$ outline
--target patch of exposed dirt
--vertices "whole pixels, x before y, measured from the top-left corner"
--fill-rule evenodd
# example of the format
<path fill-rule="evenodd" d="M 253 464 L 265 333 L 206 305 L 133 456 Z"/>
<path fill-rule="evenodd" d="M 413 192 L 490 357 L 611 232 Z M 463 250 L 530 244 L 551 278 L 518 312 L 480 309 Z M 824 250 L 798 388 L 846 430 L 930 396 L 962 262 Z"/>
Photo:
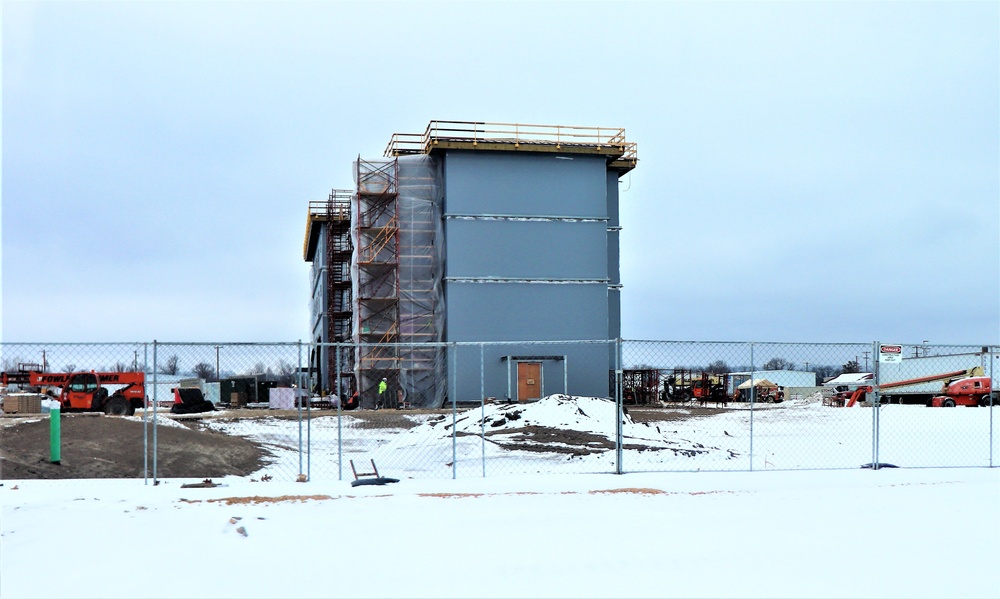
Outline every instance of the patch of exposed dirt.
<path fill-rule="evenodd" d="M 143 424 L 139 421 L 97 414 L 64 413 L 61 422 L 62 443 L 60 465 L 50 463 L 49 421 L 47 416 L 0 418 L 0 479 L 140 478 L 144 476 Z M 185 426 L 157 426 L 157 478 L 205 478 L 249 475 L 263 467 L 266 450 L 245 438 L 211 430 L 202 424 L 206 420 L 231 421 L 265 417 L 292 420 L 311 417 L 296 410 L 239 409 L 184 415 L 171 415 L 170 419 Z M 506 449 L 561 454 L 577 457 L 614 449 L 614 440 L 588 432 L 539 426 L 527 426 L 513 429 L 486 431 L 489 440 Z M 451 410 L 357 410 L 342 413 L 356 420 L 355 426 L 368 429 L 413 428 L 424 420 L 407 418 L 414 415 L 435 415 L 450 428 Z M 668 422 L 715 415 L 725 410 L 696 406 L 675 407 L 629 406 L 626 413 L 636 423 Z M 690 456 L 714 449 L 696 444 L 693 448 L 654 447 L 629 443 L 626 439 L 624 449 L 668 451 Z M 312 412 L 311 418 L 336 416 L 337 410 Z M 152 476 L 152 460 L 150 455 L 148 475 Z"/>
<path fill-rule="evenodd" d="M 473 498 L 482 497 L 484 493 L 419 493 L 418 496 L 421 497 L 450 498 Z"/>
<path fill-rule="evenodd" d="M 647 488 L 620 488 L 616 489 L 594 490 L 588 492 L 591 494 L 635 494 L 650 495 L 667 494 L 667 492 L 659 489 Z"/>
<path fill-rule="evenodd" d="M 50 440 L 50 424 L 48 416 L 0 428 L 0 479 L 58 479 L 143 478 L 145 470 L 143 422 L 100 414 L 63 414 L 60 423 L 60 464 L 51 463 Z M 245 439 L 202 428 L 194 423 L 187 426 L 160 426 L 156 428 L 157 478 L 202 478 L 249 475 L 263 467 L 264 449 Z M 152 455 L 148 460 L 148 474 L 152 476 Z"/>
<path fill-rule="evenodd" d="M 331 500 L 334 497 L 327 495 L 283 495 L 276 497 L 255 496 L 247 497 L 232 497 L 204 500 L 207 503 L 223 503 L 227 505 L 253 505 L 277 503 L 290 502 L 298 502 Z M 181 500 L 187 503 L 197 503 L 202 500 Z"/>
<path fill-rule="evenodd" d="M 652 422 L 681 421 L 696 418 L 713 416 L 728 411 L 724 409 L 704 407 L 687 403 L 684 407 L 640 407 L 630 406 L 626 407 L 627 414 L 637 423 Z"/>
<path fill-rule="evenodd" d="M 614 442 L 603 436 L 589 432 L 532 425 L 510 430 L 486 431 L 486 437 L 504 449 L 551 453 L 561 453 L 576 456 L 582 456 L 614 449 Z"/>

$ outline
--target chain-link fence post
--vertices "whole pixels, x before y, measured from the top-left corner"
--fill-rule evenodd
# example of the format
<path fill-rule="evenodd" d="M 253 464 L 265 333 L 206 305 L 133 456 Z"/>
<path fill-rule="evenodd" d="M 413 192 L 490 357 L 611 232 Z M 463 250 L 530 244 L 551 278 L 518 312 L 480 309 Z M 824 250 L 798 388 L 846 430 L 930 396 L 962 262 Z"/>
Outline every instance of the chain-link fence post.
<path fill-rule="evenodd" d="M 152 450 L 153 462 L 153 481 L 154 485 L 158 484 L 157 475 L 157 423 L 158 391 L 157 377 L 158 369 L 158 357 L 157 353 L 158 347 L 158 343 L 154 338 L 153 345 L 153 416 L 152 420 L 153 436 L 153 446 Z"/>
<path fill-rule="evenodd" d="M 484 479 L 486 476 L 486 456 L 485 433 L 485 372 L 484 343 L 480 343 L 480 406 L 481 410 L 480 417 L 481 437 L 482 473 Z"/>
<path fill-rule="evenodd" d="M 756 390 L 754 351 L 754 342 L 749 343 L 750 357 L 750 406 L 749 429 L 749 454 L 750 466 L 749 470 L 753 472 L 754 446 L 754 413 Z"/>
<path fill-rule="evenodd" d="M 448 365 L 448 375 L 445 381 L 445 390 L 451 399 L 451 477 L 453 481 L 458 478 L 458 429 L 457 431 L 458 417 L 458 371 L 454 368 L 458 362 L 458 347 L 453 342 L 445 346 Z M 447 391 L 450 386 L 451 390 Z M 451 385 L 447 385 L 450 381 Z"/>
<path fill-rule="evenodd" d="M 303 424 L 301 403 L 296 396 L 295 401 L 297 421 L 298 445 L 297 449 L 298 457 L 298 477 L 302 476 L 304 472 L 303 465 L 304 458 L 303 445 Z M 299 360 L 302 359 L 300 355 Z"/>
<path fill-rule="evenodd" d="M 879 444 L 880 424 L 879 420 L 880 416 L 880 386 L 879 349 L 880 345 L 878 341 L 874 341 L 872 349 L 874 377 L 873 398 L 872 407 L 873 419 L 872 442 L 872 470 L 879 469 Z"/>
<path fill-rule="evenodd" d="M 615 440 L 616 456 L 615 465 L 616 463 L 615 474 L 623 474 L 623 453 L 622 449 L 624 408 L 622 394 L 623 378 L 623 374 L 621 354 L 621 338 L 615 339 L 615 360 L 614 371 L 615 389 L 614 389 L 616 408 L 616 433 Z"/>
<path fill-rule="evenodd" d="M 144 466 L 143 470 L 144 480 L 144 484 L 148 484 L 149 465 L 148 460 L 149 450 L 148 417 L 149 398 L 146 387 L 143 390 L 143 442 Z M 143 347 L 144 354 L 143 367 L 144 379 L 149 376 L 148 351 L 148 344 L 144 342 Z"/>
<path fill-rule="evenodd" d="M 994 399 L 997 393 L 997 389 L 994 386 L 996 380 L 994 377 L 994 362 L 996 361 L 993 355 L 993 350 L 992 346 L 987 346 L 987 357 L 990 363 L 990 370 L 989 374 L 990 378 L 989 417 L 990 422 L 989 445 L 989 466 L 994 468 L 994 462 L 993 458 L 994 452 L 994 432 L 993 421 Z"/>
<path fill-rule="evenodd" d="M 336 384 L 334 388 L 336 389 L 338 398 L 337 405 L 337 451 L 338 473 L 338 480 L 343 480 L 343 464 L 342 419 L 342 406 L 343 402 L 341 398 L 343 391 L 340 384 L 342 373 L 341 369 L 342 347 L 338 345 L 334 347 L 336 363 Z M 358 405 L 353 409 L 360 409 L 360 392 L 359 394 Z M 317 353 L 321 350 L 317 349 Z"/>
<path fill-rule="evenodd" d="M 305 447 L 303 447 L 301 434 L 303 414 L 302 406 L 303 402 L 301 379 L 302 349 L 302 342 L 298 339 L 297 344 L 298 352 L 296 374 L 293 378 L 296 382 L 293 396 L 297 409 L 299 433 L 299 473 L 302 474 L 302 460 L 303 452 L 305 452 L 306 464 L 305 474 L 306 480 L 311 480 L 311 421 L 312 417 L 311 402 L 311 398 L 306 395 L 306 438 Z"/>

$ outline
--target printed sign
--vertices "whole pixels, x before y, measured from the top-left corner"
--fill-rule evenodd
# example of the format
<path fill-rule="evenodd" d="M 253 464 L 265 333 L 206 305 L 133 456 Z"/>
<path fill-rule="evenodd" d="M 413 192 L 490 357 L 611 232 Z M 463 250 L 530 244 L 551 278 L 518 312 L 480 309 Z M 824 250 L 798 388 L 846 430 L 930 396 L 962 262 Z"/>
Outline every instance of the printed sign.
<path fill-rule="evenodd" d="M 900 363 L 902 360 L 902 345 L 879 345 L 879 363 Z"/>

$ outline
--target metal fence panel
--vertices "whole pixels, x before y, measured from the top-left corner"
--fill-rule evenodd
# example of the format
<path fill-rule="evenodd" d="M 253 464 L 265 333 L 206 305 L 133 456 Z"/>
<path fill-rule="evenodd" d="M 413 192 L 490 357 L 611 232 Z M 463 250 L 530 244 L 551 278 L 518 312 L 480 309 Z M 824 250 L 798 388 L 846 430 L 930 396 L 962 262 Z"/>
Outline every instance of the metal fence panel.
<path fill-rule="evenodd" d="M 970 377 L 996 390 L 1000 356 L 995 346 L 900 345 L 898 358 L 883 362 L 883 343 L 833 344 L 653 341 L 534 341 L 430 344 L 376 348 L 334 343 L 322 347 L 289 343 L 0 343 L 3 372 L 144 372 L 147 399 L 130 418 L 144 424 L 133 429 L 145 460 L 142 476 L 155 479 L 175 472 L 170 443 L 186 443 L 164 427 L 245 438 L 261 450 L 260 460 L 238 474 L 256 480 L 352 480 L 356 471 L 403 479 L 606 472 L 855 468 L 875 463 L 909 467 L 992 467 L 1000 463 L 1000 445 L 994 438 L 1000 422 L 996 391 L 971 398 L 947 391 L 949 383 Z M 351 402 L 351 365 L 375 355 L 408 357 L 407 371 L 396 373 L 383 361 L 363 378 L 365 399 L 356 410 Z M 210 411 L 186 412 L 174 404 L 193 387 L 211 404 Z M 333 366 L 326 378 L 340 384 L 320 385 L 314 366 L 321 361 Z M 951 401 L 984 405 L 950 408 Z M 388 379 L 384 396 L 376 383 Z M 421 397 L 419 408 L 405 399 Z"/>
<path fill-rule="evenodd" d="M 483 476 L 522 474 L 537 474 L 615 472 L 617 468 L 616 422 L 618 407 L 613 394 L 613 372 L 617 359 L 615 341 L 593 342 L 517 342 L 478 344 L 481 390 L 478 400 L 457 413 L 456 434 L 460 441 L 466 436 L 479 436 Z M 474 347 L 457 343 L 457 349 Z"/>
<path fill-rule="evenodd" d="M 638 404 L 631 411 L 633 418 L 657 418 L 681 446 L 672 452 L 643 452 L 625 455 L 625 470 L 740 470 L 852 468 L 871 460 L 873 432 L 871 410 L 840 410 L 831 400 L 833 390 L 822 386 L 823 379 L 847 366 L 851 370 L 872 345 L 852 344 L 812 344 L 626 341 L 623 350 L 627 380 L 624 402 Z"/>
<path fill-rule="evenodd" d="M 733 391 L 726 390 L 726 374 L 738 364 L 751 368 L 752 358 L 749 344 L 731 343 L 698 343 L 643 341 L 623 341 L 622 396 L 627 413 L 623 430 L 623 471 L 651 471 L 746 470 L 752 468 L 752 404 L 748 401 L 737 403 L 731 400 Z"/>
<path fill-rule="evenodd" d="M 899 361 L 878 363 L 878 379 L 880 395 L 878 453 L 878 461 L 902 467 L 981 467 L 993 465 L 994 451 L 991 446 L 994 414 L 989 387 L 995 388 L 996 378 L 990 383 L 995 360 L 988 346 L 903 345 Z"/>
<path fill-rule="evenodd" d="M 301 373 L 303 346 L 298 343 L 174 343 L 154 342 L 149 394 L 152 403 L 165 413 L 161 426 L 180 423 L 196 430 L 209 430 L 245 438 L 259 445 L 264 451 L 262 467 L 253 473 L 252 477 L 266 477 L 282 480 L 294 480 L 306 472 L 307 429 L 301 426 L 306 410 Z M 221 414 L 199 411 L 187 412 L 174 405 L 178 397 L 173 390 L 186 387 L 199 389 Z M 152 447 L 158 459 L 170 447 L 162 447 L 157 436 Z M 154 479 L 160 471 L 154 467 Z"/>

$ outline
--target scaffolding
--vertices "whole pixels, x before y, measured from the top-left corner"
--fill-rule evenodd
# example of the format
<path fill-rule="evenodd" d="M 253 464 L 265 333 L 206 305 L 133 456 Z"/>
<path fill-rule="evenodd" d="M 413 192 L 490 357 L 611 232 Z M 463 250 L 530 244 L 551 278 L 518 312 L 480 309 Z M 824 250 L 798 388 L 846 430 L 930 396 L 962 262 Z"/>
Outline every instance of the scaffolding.
<path fill-rule="evenodd" d="M 378 392 L 379 383 L 384 379 L 393 390 L 399 387 L 399 353 L 398 341 L 400 316 L 399 305 L 399 263 L 398 164 L 396 159 L 371 161 L 358 158 L 355 164 L 356 187 L 353 232 L 355 237 L 354 288 L 357 300 L 355 340 L 357 344 L 357 382 L 362 406 L 372 407 L 380 403 L 387 407 L 398 407 L 394 397 L 380 398 Z"/>
<path fill-rule="evenodd" d="M 309 201 L 309 211 L 303 252 L 305 260 L 313 262 L 313 295 L 325 299 L 325 305 L 319 305 L 314 314 L 322 320 L 319 326 L 322 331 L 318 340 L 333 343 L 348 343 L 352 341 L 353 313 L 351 263 L 353 248 L 351 233 L 351 202 L 354 190 L 332 189 L 326 201 Z M 354 388 L 354 357 L 348 352 L 340 352 L 341 360 L 338 368 L 336 351 L 324 346 L 321 350 L 312 356 L 310 361 L 316 376 L 314 384 L 325 390 L 335 389 L 339 394 L 350 394 Z M 338 386 L 334 380 L 337 372 L 341 373 Z M 322 259 L 315 260 L 318 252 Z"/>
<path fill-rule="evenodd" d="M 447 375 L 445 353 L 441 346 L 434 343 L 442 341 L 443 304 L 441 300 L 442 262 L 442 225 L 438 161 L 429 155 L 398 157 L 400 244 L 399 277 L 400 281 L 400 325 L 399 336 L 400 348 L 399 377 L 400 401 L 416 406 L 437 407 L 444 403 Z"/>
<path fill-rule="evenodd" d="M 334 216 L 327 221 L 327 308 L 328 338 L 331 342 L 343 343 L 352 341 L 353 310 L 351 272 L 350 265 L 353 249 L 350 227 L 350 211 L 351 193 L 335 189 L 329 196 L 329 208 Z M 336 377 L 338 372 L 340 379 L 337 388 L 341 396 L 352 394 L 356 387 L 354 376 L 354 356 L 348 351 L 334 351 L 327 357 L 328 371 L 331 378 Z M 336 363 L 339 354 L 341 364 Z"/>

